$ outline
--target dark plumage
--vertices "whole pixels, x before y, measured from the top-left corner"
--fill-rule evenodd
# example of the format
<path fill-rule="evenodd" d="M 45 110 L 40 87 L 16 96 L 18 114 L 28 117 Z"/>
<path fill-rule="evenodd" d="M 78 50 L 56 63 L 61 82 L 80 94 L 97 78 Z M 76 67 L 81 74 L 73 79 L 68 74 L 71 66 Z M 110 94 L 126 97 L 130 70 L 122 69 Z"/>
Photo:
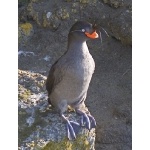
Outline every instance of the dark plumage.
<path fill-rule="evenodd" d="M 89 114 L 85 106 L 84 102 L 86 98 L 88 88 L 95 68 L 95 64 L 93 59 L 90 53 L 89 52 L 86 42 L 89 39 L 93 39 L 98 38 L 98 34 L 96 32 L 94 27 L 90 23 L 81 21 L 77 21 L 71 28 L 68 37 L 68 47 L 66 53 L 57 60 L 52 66 L 49 73 L 48 78 L 47 76 L 46 88 L 48 92 L 48 99 L 49 103 L 53 105 L 58 111 L 66 122 L 68 137 L 70 139 L 76 138 L 76 132 L 77 134 L 79 126 L 84 126 L 88 129 L 94 128 L 96 125 L 95 119 Z M 74 122 L 69 121 L 63 114 L 67 109 L 68 105 L 69 105 L 75 109 L 78 114 L 82 115 L 81 124 Z"/>

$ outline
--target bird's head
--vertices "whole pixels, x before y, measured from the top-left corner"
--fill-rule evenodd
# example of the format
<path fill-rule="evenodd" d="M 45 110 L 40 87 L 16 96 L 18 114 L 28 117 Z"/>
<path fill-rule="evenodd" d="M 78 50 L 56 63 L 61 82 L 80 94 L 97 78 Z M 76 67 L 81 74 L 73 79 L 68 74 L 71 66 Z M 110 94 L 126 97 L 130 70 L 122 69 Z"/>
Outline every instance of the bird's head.
<path fill-rule="evenodd" d="M 80 40 L 87 41 L 89 39 L 95 39 L 99 37 L 98 32 L 97 34 L 95 26 L 85 21 L 77 21 L 71 28 L 69 32 L 69 38 L 74 38 Z"/>

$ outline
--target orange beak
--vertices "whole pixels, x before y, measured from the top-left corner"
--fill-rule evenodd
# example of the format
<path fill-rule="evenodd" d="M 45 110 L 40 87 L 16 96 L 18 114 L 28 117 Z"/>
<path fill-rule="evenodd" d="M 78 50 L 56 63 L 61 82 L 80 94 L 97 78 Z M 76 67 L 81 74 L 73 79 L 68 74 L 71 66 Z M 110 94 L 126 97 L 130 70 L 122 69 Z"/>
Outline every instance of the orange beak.
<path fill-rule="evenodd" d="M 95 30 L 92 34 L 90 34 L 87 32 L 85 32 L 86 36 L 93 39 L 100 37 L 99 36 Z"/>

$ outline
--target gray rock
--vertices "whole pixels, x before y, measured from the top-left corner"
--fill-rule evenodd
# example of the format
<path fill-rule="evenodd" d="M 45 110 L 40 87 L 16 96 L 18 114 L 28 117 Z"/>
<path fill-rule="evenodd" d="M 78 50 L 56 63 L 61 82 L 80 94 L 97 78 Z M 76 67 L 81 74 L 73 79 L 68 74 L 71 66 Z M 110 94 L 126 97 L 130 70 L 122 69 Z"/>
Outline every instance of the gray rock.
<path fill-rule="evenodd" d="M 63 150 L 70 148 L 73 150 L 84 150 L 82 149 L 94 150 L 95 142 L 95 128 L 90 131 L 89 131 L 83 127 L 80 129 L 79 134 L 78 134 L 76 139 L 72 141 L 67 140 L 67 135 L 65 125 L 61 119 L 61 118 L 58 113 L 57 113 L 53 110 L 51 106 L 48 105 L 47 98 L 47 93 L 41 92 L 40 90 L 38 94 L 37 95 L 35 90 L 32 90 L 30 95 L 28 95 L 28 101 L 27 101 L 21 97 L 23 97 L 21 93 L 24 93 L 25 88 L 21 88 L 21 85 L 25 87 L 26 87 L 23 83 L 23 82 L 18 82 L 20 83 L 20 88 L 19 95 L 20 93 L 18 109 L 19 111 L 19 144 L 19 150 L 26 149 L 44 150 L 48 149 Z M 25 79 L 24 82 L 26 84 L 28 79 L 32 79 L 36 77 L 37 80 L 42 79 L 43 81 L 43 78 L 41 78 L 40 74 L 37 74 L 29 72 L 19 70 L 19 81 L 20 81 L 21 77 Z M 69 112 L 65 114 L 69 119 L 70 120 L 79 122 L 81 118 L 74 112 Z"/>
<path fill-rule="evenodd" d="M 40 27 L 49 28 L 55 31 L 59 28 L 62 23 L 66 22 L 67 24 L 71 22 L 71 24 L 78 20 L 84 20 L 93 22 L 95 21 L 104 28 L 107 29 L 110 35 L 116 38 L 126 45 L 131 45 L 132 43 L 132 38 L 131 40 L 132 32 L 132 12 L 131 7 L 132 9 L 132 4 L 130 0 L 103 0 L 103 2 L 96 0 L 91 1 L 89 0 L 83 0 L 71 2 L 67 1 L 68 2 L 60 2 L 59 0 L 53 1 L 49 1 L 45 0 L 47 1 L 31 1 L 26 8 L 22 10 L 19 14 L 20 18 L 32 18 L 36 23 L 36 24 L 40 26 Z"/>

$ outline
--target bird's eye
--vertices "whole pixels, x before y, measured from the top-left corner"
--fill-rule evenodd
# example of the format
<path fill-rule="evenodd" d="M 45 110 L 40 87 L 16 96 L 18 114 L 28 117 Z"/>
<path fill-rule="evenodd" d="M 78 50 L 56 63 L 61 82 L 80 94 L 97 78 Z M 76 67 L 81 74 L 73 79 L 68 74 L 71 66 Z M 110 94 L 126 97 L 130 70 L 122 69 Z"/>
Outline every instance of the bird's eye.
<path fill-rule="evenodd" d="M 83 32 L 85 32 L 85 29 L 80 30 Z"/>

